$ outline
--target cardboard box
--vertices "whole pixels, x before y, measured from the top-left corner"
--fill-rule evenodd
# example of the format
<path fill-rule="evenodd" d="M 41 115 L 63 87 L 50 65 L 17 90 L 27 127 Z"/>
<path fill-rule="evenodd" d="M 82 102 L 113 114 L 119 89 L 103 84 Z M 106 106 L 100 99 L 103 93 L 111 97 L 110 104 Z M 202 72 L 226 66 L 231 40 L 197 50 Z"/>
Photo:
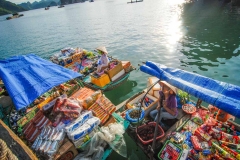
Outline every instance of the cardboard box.
<path fill-rule="evenodd" d="M 111 82 L 112 81 L 118 80 L 117 79 L 125 74 L 125 70 L 123 68 L 121 71 L 111 78 Z"/>
<path fill-rule="evenodd" d="M 59 149 L 57 152 L 56 157 L 55 155 L 54 160 L 70 160 L 77 156 L 78 152 L 74 145 L 70 140 L 66 139 L 65 139 L 63 144 Z"/>
<path fill-rule="evenodd" d="M 151 110 L 155 109 L 157 107 L 158 103 L 158 99 L 148 94 L 147 94 L 145 98 L 147 98 L 151 100 L 151 103 L 146 105 L 145 101 L 144 99 L 143 104 L 142 108 L 143 107 L 145 111 L 145 116 L 147 116 Z M 142 98 L 143 98 L 146 93 L 144 92 L 129 102 L 127 104 L 127 108 L 134 108 L 133 105 L 137 105 L 137 103 L 140 103 Z"/>
<path fill-rule="evenodd" d="M 123 68 L 127 74 L 131 69 L 131 65 L 130 61 L 121 61 L 122 63 Z"/>
<path fill-rule="evenodd" d="M 159 92 L 161 88 L 161 86 L 157 83 L 148 93 L 153 96 L 157 98 L 159 98 Z M 148 78 L 147 87 L 150 88 L 156 81 L 160 80 L 158 78 L 154 77 L 150 77 Z"/>
<path fill-rule="evenodd" d="M 118 63 L 115 67 L 110 70 L 106 69 L 104 72 L 107 74 L 109 74 L 107 75 L 111 78 L 121 71 L 123 69 L 122 62 L 120 61 L 118 61 Z"/>

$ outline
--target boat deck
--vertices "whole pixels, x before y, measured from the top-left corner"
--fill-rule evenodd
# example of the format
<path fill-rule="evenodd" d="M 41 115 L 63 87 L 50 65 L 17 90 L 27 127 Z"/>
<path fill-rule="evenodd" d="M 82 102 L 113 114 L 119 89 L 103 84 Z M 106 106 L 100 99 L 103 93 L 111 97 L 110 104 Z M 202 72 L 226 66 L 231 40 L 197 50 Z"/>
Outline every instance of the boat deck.
<path fill-rule="evenodd" d="M 156 140 L 156 146 L 153 155 L 151 149 L 152 143 L 147 144 L 143 144 L 138 138 L 136 132 L 136 127 L 132 127 L 130 126 L 126 131 L 126 132 L 136 143 L 142 150 L 145 154 L 148 157 L 154 159 L 158 159 L 157 155 L 163 146 L 168 137 L 168 135 L 172 132 L 176 131 L 179 127 L 180 129 L 183 123 L 190 118 L 190 115 L 185 113 L 183 110 L 178 108 L 178 117 L 174 120 L 173 120 L 168 121 L 173 124 L 165 133 L 164 137 L 158 140 Z M 120 105 L 118 105 L 117 107 L 118 109 Z M 124 101 L 123 103 L 120 104 L 124 104 Z"/>

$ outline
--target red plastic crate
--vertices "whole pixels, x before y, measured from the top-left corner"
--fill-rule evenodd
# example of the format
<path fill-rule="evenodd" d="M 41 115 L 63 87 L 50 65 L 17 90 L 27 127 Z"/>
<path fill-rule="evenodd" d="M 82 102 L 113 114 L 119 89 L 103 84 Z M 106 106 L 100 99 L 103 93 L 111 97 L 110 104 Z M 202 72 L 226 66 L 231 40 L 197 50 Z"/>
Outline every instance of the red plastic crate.
<path fill-rule="evenodd" d="M 150 123 L 142 125 L 143 126 L 139 126 L 136 130 L 137 136 L 141 142 L 141 143 L 146 144 L 147 144 L 153 141 L 154 135 L 154 129 L 153 132 L 153 136 L 152 136 L 153 138 L 149 140 L 143 140 L 141 136 L 139 134 L 140 132 L 144 130 L 144 128 L 148 129 L 147 128 L 149 125 L 153 127 L 154 127 L 155 130 L 156 122 L 150 122 Z M 160 135 L 156 137 L 156 141 L 157 140 L 161 138 L 165 135 L 164 130 L 160 127 L 162 126 L 158 125 L 158 128 L 160 132 Z M 138 130 L 139 133 L 138 134 L 137 131 Z"/>

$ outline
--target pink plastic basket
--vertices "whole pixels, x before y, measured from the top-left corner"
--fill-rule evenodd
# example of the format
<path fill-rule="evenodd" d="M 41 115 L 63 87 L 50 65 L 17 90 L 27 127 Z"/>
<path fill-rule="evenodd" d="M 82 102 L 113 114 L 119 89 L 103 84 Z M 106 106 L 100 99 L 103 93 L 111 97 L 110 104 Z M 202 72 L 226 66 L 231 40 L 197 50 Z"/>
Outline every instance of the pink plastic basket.
<path fill-rule="evenodd" d="M 156 124 L 156 122 L 151 122 L 147 124 L 145 124 L 143 125 L 138 127 L 136 130 L 137 136 L 141 142 L 141 143 L 146 144 L 147 144 L 153 141 L 154 136 L 154 132 Z M 164 130 L 160 127 L 162 126 L 158 125 L 158 133 L 156 139 L 157 140 L 163 137 L 165 133 L 164 134 Z"/>
<path fill-rule="evenodd" d="M 194 105 L 190 104 L 186 104 L 182 105 L 182 110 L 187 113 L 190 114 L 192 114 L 196 112 L 196 107 Z"/>

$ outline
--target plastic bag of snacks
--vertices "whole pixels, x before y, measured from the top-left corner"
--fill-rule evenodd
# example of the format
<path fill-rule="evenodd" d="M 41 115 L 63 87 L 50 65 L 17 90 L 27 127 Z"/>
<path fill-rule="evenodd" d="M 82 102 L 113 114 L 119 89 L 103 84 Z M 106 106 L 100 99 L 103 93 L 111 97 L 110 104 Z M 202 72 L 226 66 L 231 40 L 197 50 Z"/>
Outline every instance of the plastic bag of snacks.
<path fill-rule="evenodd" d="M 53 110 L 52 110 L 54 114 L 62 113 L 67 117 L 71 118 L 75 118 L 79 117 L 82 110 L 83 109 L 76 100 L 71 99 L 67 98 L 63 98 L 59 97 L 56 101 L 54 105 Z"/>

